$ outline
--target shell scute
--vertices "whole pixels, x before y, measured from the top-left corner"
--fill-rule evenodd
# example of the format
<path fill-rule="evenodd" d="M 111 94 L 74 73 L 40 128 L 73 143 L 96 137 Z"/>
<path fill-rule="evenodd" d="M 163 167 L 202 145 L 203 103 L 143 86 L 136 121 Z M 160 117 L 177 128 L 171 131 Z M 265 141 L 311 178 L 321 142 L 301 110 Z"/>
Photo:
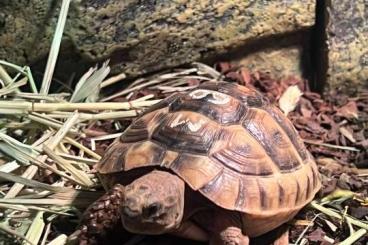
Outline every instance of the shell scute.
<path fill-rule="evenodd" d="M 246 130 L 239 125 L 225 128 L 230 136 L 227 139 L 218 141 L 209 154 L 209 156 L 213 161 L 218 162 L 227 167 L 240 174 L 246 175 L 265 176 L 272 175 L 275 171 L 279 171 L 273 165 L 272 160 L 268 157 L 263 148 Z"/>
<path fill-rule="evenodd" d="M 203 115 L 221 124 L 232 124 L 237 123 L 246 112 L 246 106 L 238 100 L 226 94 L 221 93 L 216 91 L 203 89 L 197 89 L 193 91 L 183 96 L 182 96 L 170 105 L 170 111 L 178 112 L 179 111 L 192 111 Z"/>
<path fill-rule="evenodd" d="M 239 100 L 247 106 L 249 107 L 253 107 L 260 108 L 268 104 L 268 102 L 259 92 L 254 89 L 247 87 L 242 86 L 232 83 L 227 83 L 221 82 L 217 83 L 209 82 L 201 85 L 200 88 L 205 89 L 217 91 L 231 96 Z"/>
<path fill-rule="evenodd" d="M 147 140 L 149 136 L 149 133 L 147 129 L 147 124 L 144 119 L 141 119 L 137 120 L 131 125 L 129 130 L 125 131 L 120 137 L 120 140 L 121 142 L 132 143 L 140 141 Z"/>
<path fill-rule="evenodd" d="M 307 151 L 304 144 L 302 140 L 299 136 L 298 133 L 290 121 L 279 109 L 274 106 L 269 105 L 265 108 L 266 110 L 269 114 L 280 126 L 285 132 L 288 136 L 291 141 L 298 152 L 303 161 L 307 159 Z"/>
<path fill-rule="evenodd" d="M 222 171 L 223 167 L 221 164 L 215 164 L 206 156 L 200 156 L 186 153 L 182 153 L 170 167 L 172 170 L 184 179 L 189 180 L 188 183 L 192 188 L 192 189 L 197 190 L 201 188 L 208 183 L 215 179 L 218 174 Z"/>
<path fill-rule="evenodd" d="M 168 149 L 176 151 L 181 151 L 200 154 L 207 154 L 212 145 L 216 140 L 218 133 L 218 125 L 214 122 L 200 114 L 186 111 L 181 112 L 176 112 L 169 115 L 165 118 L 160 126 L 153 132 L 152 139 L 161 144 L 167 146 Z"/>
<path fill-rule="evenodd" d="M 160 165 L 164 158 L 166 149 L 163 147 L 153 142 L 149 141 L 133 143 L 125 153 L 125 170 L 127 170 L 145 166 L 151 166 Z"/>
<path fill-rule="evenodd" d="M 217 176 L 205 185 L 199 190 L 202 193 L 212 201 L 220 206 L 229 206 L 233 207 L 238 199 L 239 187 L 239 176 L 235 175 L 229 169 L 224 168 Z"/>
<path fill-rule="evenodd" d="M 251 108 L 246 118 L 243 123 L 244 128 L 255 138 L 260 145 L 262 145 L 266 152 L 282 172 L 294 171 L 293 170 L 301 167 L 302 161 L 298 153 L 293 146 L 289 138 L 279 125 L 275 123 L 272 123 L 273 121 L 272 117 L 266 112 L 262 110 Z"/>
<path fill-rule="evenodd" d="M 130 145 L 121 143 L 118 139 L 109 146 L 104 155 L 97 165 L 95 167 L 98 172 L 103 174 L 116 172 L 123 171 L 125 167 L 125 154 L 128 149 L 129 149 Z"/>

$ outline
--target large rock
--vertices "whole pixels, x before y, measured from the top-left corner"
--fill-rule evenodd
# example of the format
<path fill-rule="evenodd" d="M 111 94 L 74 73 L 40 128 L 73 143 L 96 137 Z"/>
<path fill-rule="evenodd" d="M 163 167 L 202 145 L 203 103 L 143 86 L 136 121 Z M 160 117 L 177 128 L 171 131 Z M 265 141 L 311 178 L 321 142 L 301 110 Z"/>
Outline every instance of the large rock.
<path fill-rule="evenodd" d="M 272 38 L 308 29 L 314 24 L 315 10 L 315 2 L 311 0 L 248 0 L 123 0 L 83 0 L 72 2 L 65 31 L 65 47 L 74 47 L 76 52 L 86 60 L 96 62 L 110 57 L 115 71 L 123 71 L 130 75 L 137 75 L 198 60 L 207 59 L 226 52 L 249 42 L 255 43 L 263 39 L 272 40 Z M 20 1 L 2 0 L 0 4 L 0 59 L 4 59 L 20 64 L 30 64 L 37 60 L 46 56 L 59 10 L 59 1 L 37 0 Z M 264 52 L 270 44 L 264 43 L 264 51 L 261 46 L 254 52 Z"/>
<path fill-rule="evenodd" d="M 236 65 L 244 67 L 251 71 L 257 71 L 268 74 L 274 78 L 296 77 L 299 78 L 307 78 L 311 79 L 313 77 L 313 73 L 311 70 L 311 49 L 310 45 L 311 41 L 311 30 L 306 30 L 304 31 L 295 32 L 268 39 L 264 39 L 255 43 L 245 45 L 237 50 L 236 55 L 229 55 L 229 60 Z"/>
<path fill-rule="evenodd" d="M 363 88 L 368 88 L 368 4 L 367 0 L 331 0 L 329 6 L 326 6 L 326 11 L 325 27 L 327 39 L 327 46 L 324 53 L 327 57 L 324 65 L 326 69 L 327 90 L 339 90 L 354 93 Z"/>

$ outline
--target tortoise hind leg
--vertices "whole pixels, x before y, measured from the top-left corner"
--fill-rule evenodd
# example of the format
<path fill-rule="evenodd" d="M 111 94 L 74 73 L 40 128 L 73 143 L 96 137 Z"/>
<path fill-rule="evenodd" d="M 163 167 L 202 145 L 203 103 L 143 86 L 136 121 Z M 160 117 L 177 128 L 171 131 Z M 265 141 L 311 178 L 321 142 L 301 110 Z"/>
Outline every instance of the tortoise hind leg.
<path fill-rule="evenodd" d="M 274 241 L 272 245 L 288 245 L 289 243 L 289 230 L 287 229 L 282 233 L 281 233 L 279 237 Z"/>
<path fill-rule="evenodd" d="M 268 232 L 257 237 L 254 237 L 250 239 L 250 244 L 261 245 L 288 245 L 289 243 L 289 232 L 288 234 L 289 229 L 288 225 L 284 224 Z"/>
<path fill-rule="evenodd" d="M 115 228 L 121 226 L 121 205 L 123 201 L 124 193 L 124 186 L 117 184 L 110 190 L 87 208 L 82 217 L 79 228 L 74 234 L 77 236 L 78 242 L 80 244 L 86 245 L 99 244 L 100 241 L 105 239 L 105 236 Z"/>

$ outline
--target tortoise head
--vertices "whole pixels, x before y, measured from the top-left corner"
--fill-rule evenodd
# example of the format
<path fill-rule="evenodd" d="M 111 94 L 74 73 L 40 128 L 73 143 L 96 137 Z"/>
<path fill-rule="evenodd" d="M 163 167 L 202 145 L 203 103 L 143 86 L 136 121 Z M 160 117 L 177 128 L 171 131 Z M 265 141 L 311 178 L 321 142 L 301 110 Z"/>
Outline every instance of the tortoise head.
<path fill-rule="evenodd" d="M 137 179 L 127 186 L 126 186 L 124 199 L 122 207 L 122 221 L 125 228 L 127 230 L 134 233 L 147 234 L 160 234 L 168 232 L 178 227 L 182 221 L 184 209 L 184 192 L 185 184 L 179 177 L 170 173 L 162 171 L 153 171 Z"/>

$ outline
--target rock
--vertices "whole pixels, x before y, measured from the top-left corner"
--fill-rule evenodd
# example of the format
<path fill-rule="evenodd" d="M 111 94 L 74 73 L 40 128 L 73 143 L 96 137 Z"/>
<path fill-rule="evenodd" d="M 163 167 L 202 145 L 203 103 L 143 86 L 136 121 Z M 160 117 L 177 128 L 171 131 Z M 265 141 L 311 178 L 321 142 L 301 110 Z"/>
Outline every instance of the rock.
<path fill-rule="evenodd" d="M 310 55 L 310 42 L 311 30 L 306 30 L 304 31 L 294 32 L 290 34 L 286 34 L 279 37 L 274 37 L 269 40 L 265 39 L 260 43 L 259 41 L 250 45 L 246 45 L 239 49 L 236 57 L 231 57 L 231 63 L 242 66 L 248 69 L 249 71 L 265 73 L 276 79 L 284 77 L 310 78 L 311 74 Z"/>
<path fill-rule="evenodd" d="M 5 0 L 0 2 L 0 59 L 2 59 L 22 65 L 29 65 L 30 62 L 34 62 L 39 56 L 43 56 L 47 53 L 51 43 L 50 39 L 45 40 L 45 37 L 50 38 L 52 34 L 51 24 L 54 26 L 57 11 L 51 1 L 19 1 Z"/>
<path fill-rule="evenodd" d="M 264 73 L 270 74 L 271 77 L 278 78 L 288 76 L 302 77 L 302 68 L 300 65 L 300 61 L 302 56 L 303 50 L 302 46 L 297 45 L 290 47 L 281 47 L 277 49 L 267 48 L 263 51 L 252 53 L 248 55 L 244 58 L 236 62 L 241 65 L 252 71 L 258 71 Z"/>
<path fill-rule="evenodd" d="M 262 39 L 271 40 L 275 36 L 279 36 L 308 29 L 314 24 L 315 11 L 315 2 L 311 0 L 265 0 L 261 1 L 253 0 L 174 0 L 81 0 L 72 2 L 64 35 L 64 47 L 74 47 L 76 53 L 88 61 L 97 62 L 110 57 L 114 72 L 123 71 L 132 76 L 192 62 L 196 60 L 204 60 L 226 52 L 249 42 L 257 42 Z M 19 64 L 31 64 L 38 60 L 47 56 L 59 10 L 60 1 L 35 0 L 23 1 L 3 0 L 0 4 L 0 29 L 0 58 Z M 268 43 L 264 43 L 265 51 L 268 47 Z M 263 51 L 261 46 L 257 51 Z"/>
<path fill-rule="evenodd" d="M 327 54 L 325 68 L 327 85 L 326 90 L 340 90 L 349 93 L 354 93 L 363 88 L 368 88 L 368 5 L 366 0 L 358 0 L 354 1 L 346 0 L 331 0 L 329 5 L 326 6 L 325 32 L 327 39 L 327 46 L 325 52 Z"/>

